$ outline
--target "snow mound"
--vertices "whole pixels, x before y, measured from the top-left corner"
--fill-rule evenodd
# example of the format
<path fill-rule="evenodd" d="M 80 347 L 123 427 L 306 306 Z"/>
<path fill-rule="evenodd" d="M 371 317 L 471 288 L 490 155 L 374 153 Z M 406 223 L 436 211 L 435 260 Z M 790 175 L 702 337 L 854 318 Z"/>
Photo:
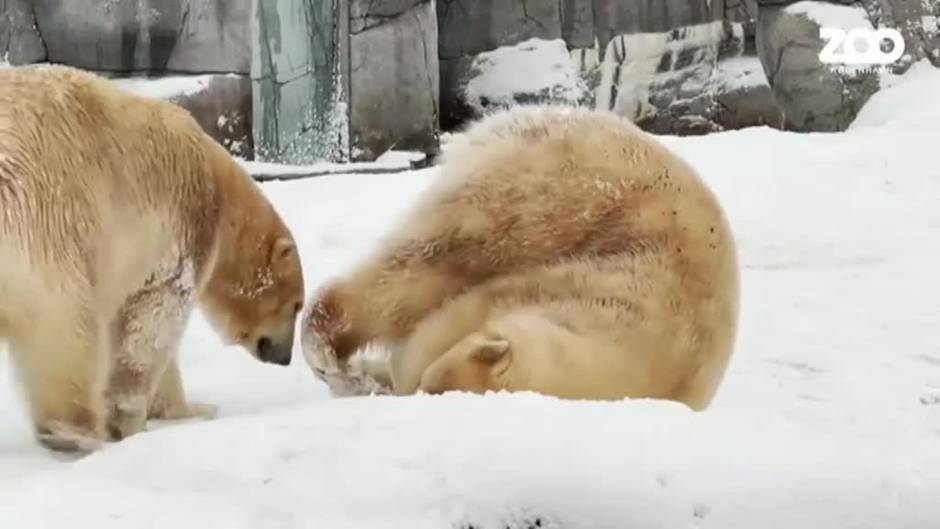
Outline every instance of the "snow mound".
<path fill-rule="evenodd" d="M 940 69 L 933 66 L 925 59 L 913 64 L 906 73 L 887 87 L 873 95 L 862 108 L 849 129 L 855 129 L 890 126 L 893 130 L 900 130 L 906 127 L 930 129 L 930 133 L 940 128 Z"/>

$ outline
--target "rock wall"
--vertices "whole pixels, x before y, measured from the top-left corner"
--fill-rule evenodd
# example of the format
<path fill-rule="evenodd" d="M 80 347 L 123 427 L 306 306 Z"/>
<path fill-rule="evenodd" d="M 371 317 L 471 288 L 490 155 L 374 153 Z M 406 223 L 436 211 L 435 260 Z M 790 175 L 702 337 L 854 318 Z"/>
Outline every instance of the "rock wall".
<path fill-rule="evenodd" d="M 439 84 L 437 14 L 435 0 L 49 0 L 0 0 L 0 60 L 14 65 L 46 61 L 66 64 L 116 77 L 220 74 L 226 79 L 208 85 L 201 97 L 174 100 L 194 113 L 206 130 L 223 140 L 233 153 L 251 158 L 254 143 L 261 158 L 293 163 L 311 163 L 318 160 L 373 159 L 390 148 L 435 151 L 439 127 Z M 255 142 L 240 139 L 242 127 L 254 130 Z M 219 108 L 212 100 L 240 106 Z M 219 122 L 228 123 L 228 132 L 220 133 Z M 239 82 L 231 81 L 231 75 L 243 76 Z M 212 117 L 212 107 L 220 113 Z"/>
<path fill-rule="evenodd" d="M 745 47 L 743 29 L 740 24 L 730 24 L 725 21 L 714 21 L 690 26 L 669 32 L 619 35 L 610 41 L 598 65 L 586 72 L 598 76 L 595 106 L 608 109 L 630 118 L 647 131 L 664 134 L 699 134 L 758 125 L 782 126 L 784 117 L 776 104 L 759 60 L 744 54 Z"/>
<path fill-rule="evenodd" d="M 318 161 L 373 160 L 391 148 L 434 151 L 438 141 L 439 91 L 436 12 L 434 0 L 285 0 L 277 3 L 259 2 L 254 21 L 255 54 L 252 75 L 255 88 L 255 119 L 258 156 L 264 160 L 306 165 Z"/>
<path fill-rule="evenodd" d="M 632 119 L 651 132 L 691 135 L 758 124 L 807 131 L 842 130 L 886 79 L 925 58 L 940 67 L 940 0 L 391 0 L 0 0 L 0 61 L 12 63 L 60 62 L 118 77 L 215 76 L 199 90 L 170 98 L 190 110 L 209 133 L 237 155 L 292 163 L 373 159 L 391 148 L 435 152 L 440 128 L 449 130 L 491 110 L 525 102 L 562 101 L 608 108 Z M 819 62 L 821 24 L 883 25 L 901 30 L 908 54 L 888 69 L 836 68 Z"/>
<path fill-rule="evenodd" d="M 673 0 L 440 0 L 442 126 L 452 128 L 493 108 L 529 101 L 565 101 L 610 109 L 637 121 L 642 126 L 654 132 L 688 134 L 754 125 L 782 123 L 782 115 L 762 74 L 753 43 L 755 4 L 752 0 L 705 1 Z M 576 72 L 576 81 L 567 73 L 572 67 Z M 509 74 L 512 70 L 521 72 L 516 80 Z M 728 74 L 745 79 L 729 79 Z"/>
<path fill-rule="evenodd" d="M 432 0 L 349 0 L 349 39 L 350 59 L 349 90 L 350 100 L 349 113 L 352 160 L 373 160 L 390 148 L 431 152 L 436 150 L 439 126 L 439 100 L 438 33 L 436 3 Z"/>
<path fill-rule="evenodd" d="M 18 65 L 49 61 L 70 65 L 119 79 L 129 78 L 127 85 L 144 94 L 157 93 L 189 110 L 208 133 L 234 154 L 248 158 L 253 157 L 251 85 L 247 76 L 250 64 L 249 16 L 251 0 L 0 0 L 0 61 Z M 165 88 L 169 86 L 198 86 L 198 91 L 179 93 Z"/>
<path fill-rule="evenodd" d="M 64 0 L 32 0 L 37 24 L 46 46 L 48 60 L 97 71 L 142 72 L 152 71 L 184 73 L 248 73 L 250 61 L 249 19 L 251 0 L 104 0 L 86 1 Z"/>
<path fill-rule="evenodd" d="M 0 61 L 16 64 L 26 64 L 47 60 L 46 48 L 38 29 L 31 0 L 0 0 Z"/>
<path fill-rule="evenodd" d="M 253 48 L 252 72 L 255 149 L 256 159 L 301 165 L 324 160 L 343 160 L 348 152 L 348 128 L 346 116 L 344 87 L 340 83 L 341 59 L 345 54 L 341 39 L 344 17 L 340 16 L 346 0 L 282 0 L 275 2 L 255 1 L 252 28 Z"/>

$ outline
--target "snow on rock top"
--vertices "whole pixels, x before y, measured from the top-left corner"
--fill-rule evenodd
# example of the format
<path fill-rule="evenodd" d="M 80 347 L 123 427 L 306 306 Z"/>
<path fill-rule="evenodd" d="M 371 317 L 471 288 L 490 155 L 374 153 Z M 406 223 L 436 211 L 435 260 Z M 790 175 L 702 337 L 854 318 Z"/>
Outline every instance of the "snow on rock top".
<path fill-rule="evenodd" d="M 512 46 L 506 46 L 476 55 L 470 68 L 471 76 L 464 89 L 467 102 L 480 114 L 484 114 L 491 105 L 506 106 L 514 102 L 517 96 L 538 94 L 549 95 L 546 99 L 576 102 L 585 95 L 585 88 L 564 41 L 560 39 L 548 40 L 533 38 Z"/>
<path fill-rule="evenodd" d="M 787 14 L 798 15 L 802 14 L 822 27 L 832 27 L 844 29 L 863 28 L 873 28 L 864 7 L 840 5 L 825 2 L 805 0 L 788 5 L 784 10 Z"/>
<path fill-rule="evenodd" d="M 169 99 L 198 93 L 207 89 L 213 75 L 193 75 L 191 76 L 171 76 L 155 78 L 141 77 L 133 77 L 113 79 L 115 84 L 122 89 L 140 96 L 162 99 Z"/>
<path fill-rule="evenodd" d="M 717 65 L 716 79 L 722 85 L 725 90 L 743 89 L 758 86 L 764 86 L 768 85 L 768 80 L 758 57 L 734 57 L 725 60 L 719 61 Z"/>

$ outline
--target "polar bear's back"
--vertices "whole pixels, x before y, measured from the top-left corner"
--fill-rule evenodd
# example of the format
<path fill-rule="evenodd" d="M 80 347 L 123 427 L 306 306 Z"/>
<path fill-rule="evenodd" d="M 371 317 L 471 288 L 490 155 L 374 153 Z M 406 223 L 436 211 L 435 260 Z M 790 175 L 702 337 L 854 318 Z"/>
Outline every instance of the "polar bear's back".
<path fill-rule="evenodd" d="M 43 65 L 0 69 L 0 178 L 7 186 L 0 186 L 0 193 L 17 187 L 48 191 L 34 193 L 38 200 L 51 200 L 65 196 L 74 199 L 79 195 L 107 194 L 116 187 L 131 191 L 130 198 L 134 198 L 133 187 L 139 184 L 148 188 L 161 185 L 175 186 L 193 171 L 173 171 L 174 165 L 180 169 L 190 165 L 193 156 L 204 156 L 205 134 L 186 111 L 170 103 L 143 97 L 122 91 L 109 81 L 94 74 L 69 67 Z M 149 174 L 149 179 L 137 181 L 128 176 L 136 173 Z M 173 157 L 187 162 L 171 163 Z"/>
<path fill-rule="evenodd" d="M 201 211 L 209 211 L 216 184 L 209 176 L 214 147 L 189 114 L 175 105 L 126 93 L 94 74 L 63 66 L 33 66 L 0 69 L 0 264 L 7 295 L 15 297 L 19 288 L 25 295 L 40 288 L 87 288 L 99 277 L 108 277 L 113 284 L 126 276 L 129 283 L 137 281 L 140 272 L 159 260 L 167 248 L 191 238 L 188 227 Z"/>
<path fill-rule="evenodd" d="M 206 136 L 188 113 L 173 104 L 141 97 L 119 90 L 110 82 L 93 74 L 68 67 L 43 65 L 0 69 L 0 209 L 0 230 L 24 244 L 31 242 L 35 235 L 24 231 L 41 227 L 48 236 L 60 232 L 77 236 L 96 233 L 104 224 L 119 225 L 126 218 L 139 219 L 151 214 L 166 216 L 166 208 L 179 209 L 194 198 L 206 194 L 204 187 L 213 185 L 203 169 L 209 167 Z"/>
<path fill-rule="evenodd" d="M 421 201 L 401 232 L 420 239 L 427 231 L 454 224 L 446 219 L 460 218 L 458 238 L 486 237 L 486 248 L 496 255 L 518 255 L 524 262 L 506 263 L 508 267 L 545 264 L 562 257 L 635 253 L 656 245 L 706 266 L 735 259 L 730 230 L 718 201 L 693 168 L 635 125 L 609 112 L 560 106 L 522 106 L 490 116 L 475 124 L 445 147 L 440 177 Z M 510 247 L 524 247 L 526 251 L 511 251 Z"/>

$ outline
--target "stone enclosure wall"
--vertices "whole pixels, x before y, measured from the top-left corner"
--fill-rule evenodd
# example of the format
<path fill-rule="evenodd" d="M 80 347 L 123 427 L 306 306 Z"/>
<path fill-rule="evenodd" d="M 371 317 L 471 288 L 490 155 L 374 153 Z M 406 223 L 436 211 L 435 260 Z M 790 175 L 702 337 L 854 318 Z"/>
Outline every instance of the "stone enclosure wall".
<path fill-rule="evenodd" d="M 160 83 L 127 83 L 145 93 L 173 100 L 190 110 L 208 132 L 236 155 L 303 165 L 322 160 L 371 160 L 390 148 L 435 152 L 440 130 L 451 130 L 491 110 L 529 101 L 565 101 L 613 110 L 658 133 L 695 134 L 760 125 L 803 131 L 843 130 L 885 78 L 924 58 L 940 66 L 940 0 L 818 0 L 797 2 L 777 0 L 0 0 L 0 61 L 16 65 L 41 62 L 65 63 L 116 77 L 156 77 Z M 882 25 L 899 29 L 905 38 L 906 56 L 888 69 L 850 68 L 821 64 L 819 27 L 834 24 L 849 27 Z"/>
<path fill-rule="evenodd" d="M 189 109 L 206 131 L 236 155 L 251 157 L 253 149 L 251 122 L 251 87 L 248 77 L 250 59 L 249 18 L 252 0 L 0 0 L 0 61 L 16 65 L 40 62 L 62 63 L 98 72 L 111 77 L 142 76 L 173 77 L 152 87 L 137 83 L 130 85 L 144 93 L 156 93 Z"/>
<path fill-rule="evenodd" d="M 252 72 L 255 100 L 255 119 L 259 153 L 262 157 L 295 163 L 308 163 L 318 160 L 372 160 L 390 148 L 433 151 L 437 145 L 439 87 L 437 49 L 437 20 L 434 0 L 280 0 L 276 2 L 260 0 L 256 4 L 254 18 L 255 67 Z"/>
<path fill-rule="evenodd" d="M 548 98 L 598 106 L 629 116 L 645 128 L 656 132 L 685 134 L 782 122 L 782 116 L 775 106 L 753 49 L 753 21 L 757 6 L 752 1 L 621 0 L 439 0 L 443 122 L 447 127 L 479 115 L 492 106 Z M 511 74 L 498 72 L 498 65 L 514 59 L 521 64 L 552 63 L 555 70 L 568 70 L 564 78 L 531 72 L 515 86 L 507 87 L 504 79 Z M 558 43 L 552 48 L 545 41 Z"/>

